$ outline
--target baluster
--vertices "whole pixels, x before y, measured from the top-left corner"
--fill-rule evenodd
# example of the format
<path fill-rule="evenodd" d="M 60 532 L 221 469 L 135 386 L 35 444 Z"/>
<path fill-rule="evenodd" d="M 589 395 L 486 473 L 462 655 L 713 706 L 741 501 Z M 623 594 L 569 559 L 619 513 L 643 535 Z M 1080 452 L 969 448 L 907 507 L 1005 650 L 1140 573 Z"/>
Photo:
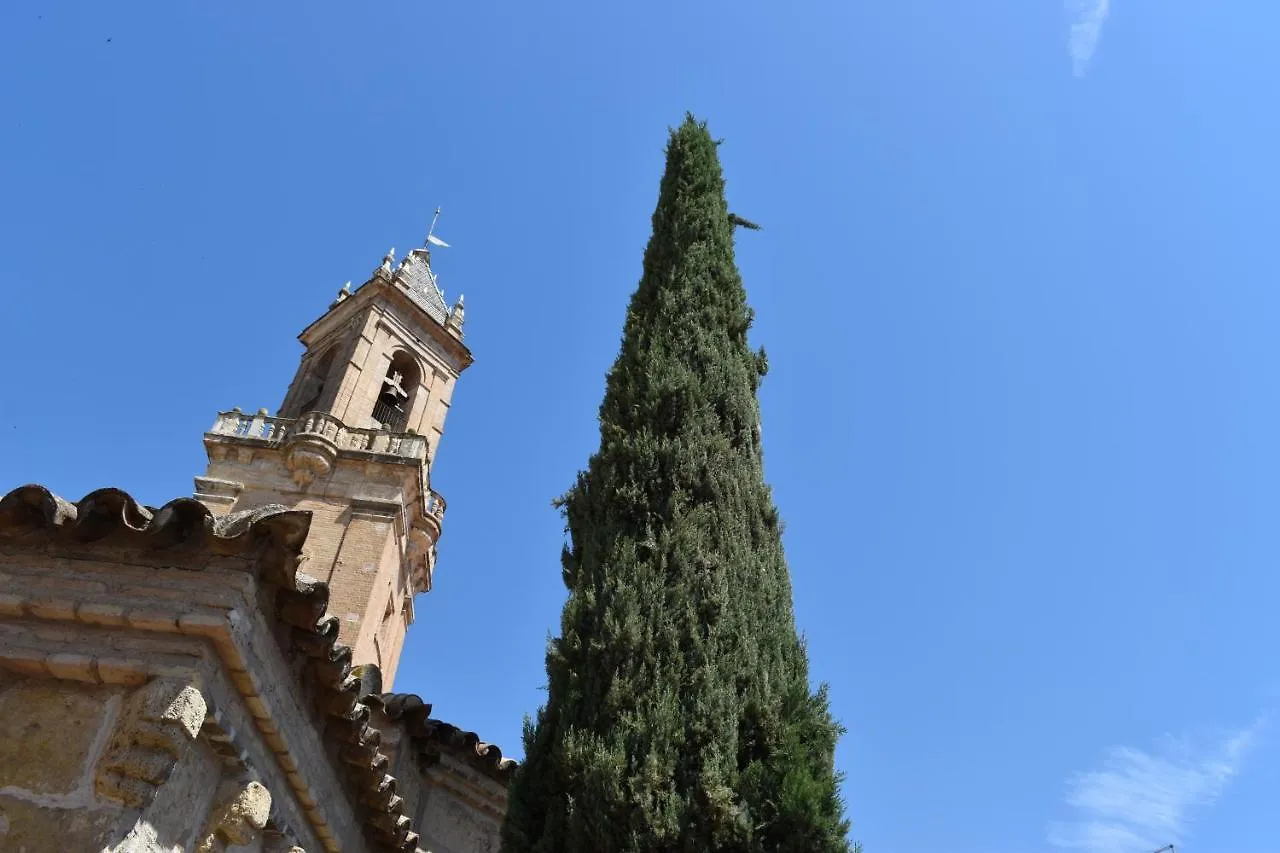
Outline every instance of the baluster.
<path fill-rule="evenodd" d="M 264 419 L 267 413 L 266 409 L 260 409 L 253 418 L 250 423 L 248 435 L 251 437 L 258 438 L 262 436 L 265 424 Z"/>

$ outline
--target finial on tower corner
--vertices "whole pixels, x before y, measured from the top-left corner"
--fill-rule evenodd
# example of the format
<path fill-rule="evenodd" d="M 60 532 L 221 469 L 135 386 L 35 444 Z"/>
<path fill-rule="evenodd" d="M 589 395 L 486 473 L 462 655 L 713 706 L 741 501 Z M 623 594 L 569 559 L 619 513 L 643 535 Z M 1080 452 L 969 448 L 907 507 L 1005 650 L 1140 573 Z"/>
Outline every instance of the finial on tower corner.
<path fill-rule="evenodd" d="M 461 335 L 461 330 L 465 320 L 464 297 L 460 295 L 449 313 L 446 326 L 456 329 Z"/>
<path fill-rule="evenodd" d="M 395 248 L 391 247 L 384 257 L 381 265 L 378 270 L 378 272 L 390 275 L 395 255 Z"/>
<path fill-rule="evenodd" d="M 351 296 L 351 282 L 347 281 L 339 291 L 334 301 L 331 303 L 330 308 L 334 307 L 346 299 Z"/>

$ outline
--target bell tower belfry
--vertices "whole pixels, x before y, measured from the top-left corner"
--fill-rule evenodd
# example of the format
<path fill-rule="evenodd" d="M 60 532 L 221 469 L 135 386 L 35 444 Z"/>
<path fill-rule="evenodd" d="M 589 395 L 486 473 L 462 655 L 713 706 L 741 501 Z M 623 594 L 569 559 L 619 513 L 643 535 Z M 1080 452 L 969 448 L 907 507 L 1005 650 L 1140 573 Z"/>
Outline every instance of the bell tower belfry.
<path fill-rule="evenodd" d="M 446 503 L 431 487 L 430 474 L 456 381 L 473 359 L 463 340 L 463 299 L 449 307 L 431 269 L 430 249 L 424 246 L 411 251 L 397 266 L 392 249 L 366 283 L 351 293 L 349 282 L 325 312 L 298 336 L 305 349 L 297 372 L 276 414 L 223 411 L 204 439 L 209 462 L 205 475 L 196 478 L 196 497 L 218 515 L 279 503 L 313 513 L 302 572 L 330 585 L 329 613 L 340 618 L 339 640 L 353 649 L 353 664 L 376 663 L 382 669 L 384 690 L 393 682 L 406 630 L 414 618 L 414 595 L 430 590 Z"/>

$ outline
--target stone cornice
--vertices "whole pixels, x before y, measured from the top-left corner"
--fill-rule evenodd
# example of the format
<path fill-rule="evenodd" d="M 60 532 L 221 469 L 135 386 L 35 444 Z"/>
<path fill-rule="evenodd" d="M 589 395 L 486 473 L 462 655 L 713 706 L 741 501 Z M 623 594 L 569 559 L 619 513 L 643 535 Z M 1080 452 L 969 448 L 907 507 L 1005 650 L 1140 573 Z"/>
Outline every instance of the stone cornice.
<path fill-rule="evenodd" d="M 27 582 L 5 584 L 0 597 L 0 617 L 19 627 L 31 620 L 69 623 L 173 641 L 197 639 L 211 644 L 262 736 L 271 747 L 313 829 L 332 853 L 353 848 L 339 841 L 356 814 L 372 850 L 393 853 L 414 851 L 417 839 L 379 747 L 380 734 L 368 725 L 369 711 L 359 700 L 367 691 L 352 673 L 350 649 L 336 643 L 338 619 L 325 615 L 329 588 L 296 572 L 311 515 L 274 506 L 218 518 L 193 499 L 180 499 L 153 511 L 116 489 L 98 490 L 74 505 L 37 486 L 24 486 L 0 499 L 0 571 L 26 569 Z M 167 673 L 164 656 L 123 657 L 116 642 L 99 654 L 50 655 L 4 642 L 11 632 L 0 632 L 0 654 L 11 669 L 101 683 L 133 683 Z M 313 789 L 324 780 L 302 777 L 296 754 L 331 762 L 345 793 Z M 262 655 L 260 637 L 274 637 L 282 655 Z M 172 588 L 172 572 L 187 576 L 179 591 Z M 141 574 L 124 570 L 130 566 L 169 570 Z"/>
<path fill-rule="evenodd" d="M 474 363 L 474 358 L 465 344 L 427 314 L 425 310 L 415 302 L 404 287 L 389 279 L 374 275 L 351 295 L 334 306 L 306 327 L 298 336 L 299 340 L 309 347 L 313 341 L 330 333 L 331 327 L 347 322 L 368 307 L 374 305 L 379 296 L 405 313 L 401 316 L 418 318 L 418 326 L 425 335 L 412 334 L 421 341 L 428 339 L 443 349 L 449 356 L 452 363 L 448 365 L 455 375 Z M 398 316 L 398 322 L 406 325 L 406 331 L 415 332 Z"/>

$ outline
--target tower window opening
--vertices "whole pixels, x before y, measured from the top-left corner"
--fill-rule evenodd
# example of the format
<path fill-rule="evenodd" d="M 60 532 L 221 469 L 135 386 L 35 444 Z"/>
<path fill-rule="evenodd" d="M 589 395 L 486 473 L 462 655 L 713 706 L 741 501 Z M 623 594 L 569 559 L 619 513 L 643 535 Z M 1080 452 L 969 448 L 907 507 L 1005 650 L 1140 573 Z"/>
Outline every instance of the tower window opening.
<path fill-rule="evenodd" d="M 393 432 L 405 432 L 410 408 L 419 375 L 417 366 L 406 353 L 396 353 L 389 366 L 373 410 L 373 418 L 380 428 Z"/>

